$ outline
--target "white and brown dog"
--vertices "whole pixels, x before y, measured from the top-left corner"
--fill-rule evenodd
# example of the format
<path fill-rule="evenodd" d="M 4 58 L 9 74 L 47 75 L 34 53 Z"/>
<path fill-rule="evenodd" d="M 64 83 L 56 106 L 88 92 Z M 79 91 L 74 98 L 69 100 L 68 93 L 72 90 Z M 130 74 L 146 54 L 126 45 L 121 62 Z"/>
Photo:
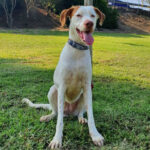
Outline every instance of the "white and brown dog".
<path fill-rule="evenodd" d="M 48 94 L 49 104 L 33 104 L 29 99 L 23 99 L 23 101 L 27 103 L 32 107 L 39 108 L 41 107 L 47 109 L 52 110 L 52 113 L 46 116 L 41 117 L 40 121 L 45 122 L 49 121 L 57 115 L 58 115 L 57 120 L 56 132 L 54 137 L 49 146 L 53 149 L 58 148 L 62 146 L 63 128 L 63 117 L 67 115 L 74 115 L 78 116 L 79 123 L 88 123 L 89 132 L 93 141 L 95 145 L 102 146 L 104 138 L 102 136 L 96 129 L 93 115 L 92 102 L 92 95 L 91 86 L 92 72 L 91 59 L 89 47 L 93 43 L 94 39 L 93 40 L 92 34 L 95 28 L 98 17 L 100 20 L 100 26 L 103 23 L 105 16 L 100 10 L 94 7 L 90 6 L 74 6 L 70 8 L 63 10 L 60 17 L 60 21 L 63 27 L 65 25 L 67 17 L 71 18 L 70 19 L 69 35 L 69 39 L 62 51 L 59 61 L 54 73 L 54 85 L 50 89 Z M 83 117 L 83 113 L 87 112 L 88 120 Z"/>

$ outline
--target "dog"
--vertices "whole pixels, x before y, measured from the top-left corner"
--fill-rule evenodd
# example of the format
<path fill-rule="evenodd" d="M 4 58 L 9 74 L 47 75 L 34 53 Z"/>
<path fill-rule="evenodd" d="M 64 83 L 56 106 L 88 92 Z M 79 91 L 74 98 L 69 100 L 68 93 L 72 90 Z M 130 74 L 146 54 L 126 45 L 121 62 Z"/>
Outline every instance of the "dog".
<path fill-rule="evenodd" d="M 54 73 L 54 85 L 50 89 L 48 93 L 48 99 L 50 104 L 34 104 L 28 99 L 23 99 L 23 102 L 26 102 L 30 107 L 50 109 L 53 112 L 49 115 L 43 116 L 40 119 L 41 122 L 47 122 L 54 118 L 57 114 L 57 119 L 56 132 L 54 137 L 52 141 L 50 142 L 49 147 L 52 149 L 59 148 L 62 146 L 63 128 L 63 116 L 73 115 L 78 116 L 79 123 L 88 123 L 89 131 L 91 137 L 94 144 L 98 146 L 102 146 L 104 139 L 102 135 L 97 131 L 93 115 L 92 102 L 92 92 L 91 88 L 92 72 L 91 58 L 90 53 L 89 46 L 93 44 L 94 40 L 91 34 L 94 32 L 98 18 L 99 18 L 101 26 L 106 16 L 98 9 L 92 6 L 72 6 L 71 8 L 63 10 L 61 13 L 60 18 L 61 25 L 64 26 L 68 17 L 70 18 L 69 35 L 69 39 L 62 51 L 59 61 Z M 87 112 L 88 120 L 83 116 L 86 111 Z"/>

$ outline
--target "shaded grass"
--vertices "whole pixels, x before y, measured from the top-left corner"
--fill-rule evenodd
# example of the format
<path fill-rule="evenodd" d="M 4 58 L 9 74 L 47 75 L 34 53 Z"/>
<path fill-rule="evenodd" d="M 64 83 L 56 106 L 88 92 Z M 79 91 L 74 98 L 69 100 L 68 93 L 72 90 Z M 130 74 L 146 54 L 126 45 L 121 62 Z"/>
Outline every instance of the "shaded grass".
<path fill-rule="evenodd" d="M 94 83 L 93 98 L 94 115 L 97 128 L 101 132 L 105 139 L 105 145 L 101 150 L 131 150 L 138 149 L 143 150 L 150 149 L 150 133 L 149 135 L 150 127 L 150 58 L 150 36 L 146 35 L 126 34 L 95 33 L 95 41 L 93 55 L 93 79 Z M 47 103 L 47 93 L 50 87 L 53 83 L 52 79 L 54 70 L 58 61 L 61 50 L 68 38 L 68 33 L 66 32 L 51 31 L 47 30 L 23 30 L 0 30 L 0 115 L 0 149 L 47 149 L 48 144 L 54 135 L 55 132 L 56 118 L 48 123 L 40 123 L 39 118 L 43 115 L 50 113 L 45 110 L 36 110 L 28 107 L 20 102 L 23 97 L 29 97 L 33 102 L 40 103 Z M 100 149 L 94 146 L 89 135 L 87 126 L 80 125 L 75 117 L 64 118 L 64 128 L 63 149 Z"/>

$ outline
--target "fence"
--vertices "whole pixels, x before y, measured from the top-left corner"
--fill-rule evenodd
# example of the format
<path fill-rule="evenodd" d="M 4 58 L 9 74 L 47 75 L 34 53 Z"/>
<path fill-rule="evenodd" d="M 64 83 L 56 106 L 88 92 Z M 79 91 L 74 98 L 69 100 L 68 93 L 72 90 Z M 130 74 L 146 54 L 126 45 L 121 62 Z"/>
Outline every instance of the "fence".
<path fill-rule="evenodd" d="M 147 2 L 149 1 L 143 0 L 135 0 L 137 1 L 133 0 L 108 0 L 108 5 L 110 6 L 122 8 L 126 8 L 131 9 L 129 8 L 134 9 L 140 9 L 146 11 L 150 11 L 150 3 Z"/>

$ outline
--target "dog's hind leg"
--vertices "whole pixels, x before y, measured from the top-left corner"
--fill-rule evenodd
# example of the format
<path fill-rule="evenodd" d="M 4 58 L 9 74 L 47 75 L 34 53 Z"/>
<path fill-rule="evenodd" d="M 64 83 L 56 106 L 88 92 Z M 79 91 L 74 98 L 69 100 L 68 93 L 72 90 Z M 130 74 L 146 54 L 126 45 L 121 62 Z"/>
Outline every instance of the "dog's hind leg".
<path fill-rule="evenodd" d="M 48 115 L 44 116 L 43 115 L 40 119 L 41 122 L 47 122 L 54 118 L 56 116 L 57 112 L 57 92 L 58 94 L 57 89 L 54 84 L 50 89 L 48 93 L 48 99 L 51 107 L 52 113 Z"/>

